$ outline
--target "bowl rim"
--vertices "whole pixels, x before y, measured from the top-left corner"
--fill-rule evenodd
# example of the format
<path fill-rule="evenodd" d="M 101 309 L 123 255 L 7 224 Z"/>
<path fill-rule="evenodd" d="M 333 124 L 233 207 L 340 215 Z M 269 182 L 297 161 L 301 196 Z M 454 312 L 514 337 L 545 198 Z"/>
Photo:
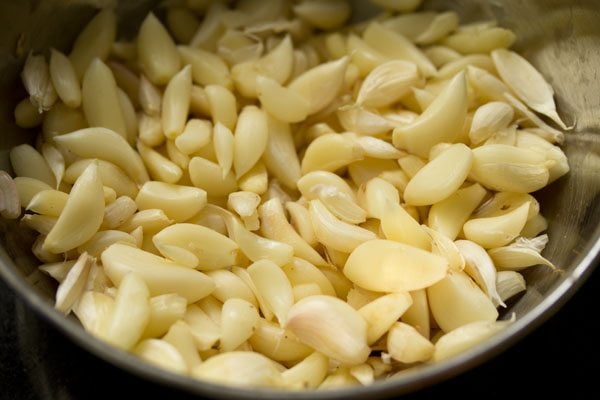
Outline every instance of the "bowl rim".
<path fill-rule="evenodd" d="M 283 397 L 291 399 L 345 399 L 378 398 L 404 394 L 447 380 L 492 358 L 537 328 L 559 310 L 583 284 L 592 273 L 600 261 L 600 226 L 597 226 L 589 241 L 574 261 L 575 267 L 555 282 L 541 302 L 521 316 L 506 328 L 486 341 L 456 356 L 434 364 L 425 364 L 411 368 L 399 374 L 393 379 L 378 381 L 369 386 L 356 386 L 331 390 L 294 391 L 260 388 L 242 388 L 201 381 L 190 377 L 169 372 L 143 361 L 131 354 L 113 347 L 89 334 L 83 328 L 74 318 L 67 318 L 53 307 L 50 301 L 41 297 L 18 271 L 17 267 L 4 248 L 0 245 L 0 276 L 25 304 L 44 320 L 49 322 L 59 331 L 88 352 L 122 370 L 152 382 L 192 394 L 217 398 L 221 397 L 245 399 L 279 399 Z"/>

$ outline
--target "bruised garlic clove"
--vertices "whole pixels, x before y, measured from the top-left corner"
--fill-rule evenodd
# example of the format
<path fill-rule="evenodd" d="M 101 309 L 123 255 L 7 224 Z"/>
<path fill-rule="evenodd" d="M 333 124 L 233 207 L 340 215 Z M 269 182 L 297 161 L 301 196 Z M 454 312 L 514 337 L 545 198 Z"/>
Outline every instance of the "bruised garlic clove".
<path fill-rule="evenodd" d="M 461 326 L 477 321 L 496 321 L 498 314 L 496 308 L 488 297 L 469 277 L 466 273 L 459 271 L 449 270 L 447 276 L 443 279 L 435 284 L 427 288 L 427 293 L 430 309 L 435 321 L 444 332 L 449 332 Z"/>
<path fill-rule="evenodd" d="M 312 171 L 316 171 L 321 170 L 333 172 L 347 165 L 364 158 L 364 152 L 361 146 L 352 140 L 341 135 L 332 133 L 321 136 L 311 142 L 306 151 L 301 164 L 302 173 L 306 174 Z"/>
<path fill-rule="evenodd" d="M 350 255 L 343 269 L 344 275 L 357 285 L 365 289 L 382 292 L 388 292 L 411 291 L 425 288 L 441 280 L 446 276 L 448 268 L 448 262 L 441 257 L 411 246 L 387 240 L 371 240 L 357 247 Z"/>
<path fill-rule="evenodd" d="M 464 224 L 463 229 L 466 238 L 478 244 L 487 249 L 506 245 L 516 238 L 520 233 L 527 221 L 530 203 L 526 202 L 511 212 L 499 216 L 479 218 L 472 219 Z"/>
<path fill-rule="evenodd" d="M 259 214 L 261 222 L 261 232 L 266 238 L 281 241 L 288 244 L 294 248 L 295 255 L 306 260 L 311 263 L 317 265 L 325 265 L 326 263 L 318 252 L 311 247 L 293 228 L 286 219 L 284 210 L 279 199 L 275 198 L 264 202 L 259 208 Z"/>
<path fill-rule="evenodd" d="M 197 257 L 199 270 L 210 270 L 228 267 L 234 265 L 239 249 L 238 245 L 231 239 L 212 230 L 203 226 L 187 223 L 178 223 L 165 228 L 153 236 L 152 240 L 159 250 L 164 246 L 174 246 L 190 251 Z"/>
<path fill-rule="evenodd" d="M 234 351 L 220 354 L 210 358 L 192 370 L 192 377 L 205 381 L 236 387 L 279 387 L 283 385 L 281 372 L 282 367 L 278 364 L 270 359 L 256 352 L 240 351 Z"/>
<path fill-rule="evenodd" d="M 436 144 L 442 142 L 452 143 L 456 141 L 463 127 L 467 110 L 467 87 L 464 73 L 459 73 L 425 111 L 411 125 L 395 128 L 393 136 L 393 142 L 396 147 L 406 150 L 422 157 L 427 157 L 431 148 Z"/>
<path fill-rule="evenodd" d="M 376 238 L 376 235 L 365 229 L 342 221 L 335 217 L 320 200 L 311 200 L 309 208 L 310 216 L 313 226 L 315 234 L 319 241 L 325 245 L 344 252 L 350 252 L 362 243 Z"/>
<path fill-rule="evenodd" d="M 337 96 L 344 82 L 344 73 L 349 62 L 348 56 L 341 59 L 322 64 L 307 71 L 295 79 L 289 84 L 288 88 L 302 97 L 310 106 L 307 114 L 314 114 L 326 108 Z"/>
<path fill-rule="evenodd" d="M 396 322 L 389 331 L 387 337 L 387 351 L 394 360 L 407 364 L 418 362 L 423 362 L 428 360 L 433 356 L 435 348 L 433 344 L 419 333 L 415 328 L 402 322 Z"/>
<path fill-rule="evenodd" d="M 112 245 L 102 253 L 101 258 L 106 273 L 114 284 L 118 286 L 126 274 L 133 272 L 138 274 L 146 283 L 152 295 L 176 293 L 184 297 L 191 303 L 209 295 L 214 289 L 214 282 L 204 274 L 198 271 L 172 263 L 162 258 L 142 250 L 118 243 Z"/>
<path fill-rule="evenodd" d="M 367 341 L 370 346 L 382 337 L 412 304 L 412 299 L 409 293 L 403 292 L 401 293 L 394 293 L 382 296 L 361 307 L 358 311 L 368 324 L 367 333 Z"/>
<path fill-rule="evenodd" d="M 465 266 L 464 270 L 486 293 L 494 305 L 506 307 L 496 289 L 496 268 L 492 260 L 486 251 L 482 247 L 475 243 L 467 240 L 457 240 L 455 244 L 464 258 L 465 262 Z"/>
<path fill-rule="evenodd" d="M 409 92 L 411 88 L 421 82 L 417 65 L 411 62 L 399 60 L 391 60 L 373 69 L 363 82 L 357 96 L 357 104 L 366 107 L 384 107 L 393 104 Z"/>
<path fill-rule="evenodd" d="M 247 268 L 247 270 L 254 284 L 261 294 L 266 304 L 277 318 L 278 321 L 281 326 L 285 325 L 288 317 L 288 313 L 294 302 L 294 298 L 291 285 L 285 274 L 278 265 L 268 260 L 259 260 Z"/>
<path fill-rule="evenodd" d="M 475 113 L 469 134 L 470 139 L 472 144 L 476 145 L 483 142 L 500 130 L 507 128 L 512 121 L 514 116 L 513 108 L 504 102 L 490 102 L 478 108 Z"/>
<path fill-rule="evenodd" d="M 98 158 L 114 164 L 119 167 L 129 175 L 136 183 L 141 184 L 149 180 L 148 174 L 141 158 L 126 141 L 123 137 L 111 130 L 99 127 L 88 128 L 55 137 L 55 141 L 59 147 L 63 147 L 68 150 L 83 158 Z"/>
<path fill-rule="evenodd" d="M 563 129 L 569 129 L 561 119 L 556 110 L 556 106 L 554 100 L 554 91 L 552 87 L 529 61 L 513 51 L 503 49 L 499 49 L 492 52 L 492 58 L 500 76 L 504 81 L 520 99 L 524 101 L 527 106 L 540 113 L 549 117 Z"/>
<path fill-rule="evenodd" d="M 98 230 L 103 220 L 105 207 L 102 183 L 98 171 L 97 164 L 90 164 L 77 180 L 70 193 L 67 201 L 56 223 L 46 238 L 44 245 L 45 249 L 56 254 L 68 251 L 82 244 L 91 238 Z"/>
<path fill-rule="evenodd" d="M 473 161 L 472 151 L 468 147 L 463 144 L 455 144 L 450 146 L 435 158 L 418 171 L 409 182 L 404 192 L 404 198 L 407 204 L 420 206 L 433 204 L 441 201 L 453 194 L 462 185 L 469 174 Z"/>
<path fill-rule="evenodd" d="M 80 298 L 85 288 L 90 270 L 92 266 L 95 262 L 95 258 L 91 257 L 85 252 L 80 255 L 76 263 L 70 268 L 68 273 L 57 289 L 56 296 L 55 308 L 64 314 L 68 314 L 76 303 Z"/>
<path fill-rule="evenodd" d="M 427 78 L 435 75 L 436 71 L 435 67 L 422 51 L 404 36 L 384 26 L 377 22 L 372 22 L 367 27 L 363 35 L 365 42 L 389 58 L 405 60 L 413 62 L 418 66 L 422 75 Z"/>
<path fill-rule="evenodd" d="M 511 323 L 510 321 L 476 321 L 469 324 L 464 325 L 444 334 L 436 343 L 432 361 L 437 362 L 450 358 L 473 347 L 494 335 Z"/>
<path fill-rule="evenodd" d="M 329 357 L 346 365 L 355 365 L 365 362 L 370 352 L 367 342 L 367 324 L 359 313 L 343 301 L 330 296 L 319 295 L 304 298 L 292 306 L 288 314 L 287 327 L 303 342 Z"/>

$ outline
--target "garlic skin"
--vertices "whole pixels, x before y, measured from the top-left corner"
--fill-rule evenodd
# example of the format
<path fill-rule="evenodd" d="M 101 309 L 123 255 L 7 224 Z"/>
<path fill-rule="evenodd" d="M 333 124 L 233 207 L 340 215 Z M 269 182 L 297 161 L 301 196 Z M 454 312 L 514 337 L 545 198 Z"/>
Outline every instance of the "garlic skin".
<path fill-rule="evenodd" d="M 361 315 L 346 303 L 336 298 L 329 296 L 320 295 L 307 297 L 294 304 L 289 312 L 286 327 L 292 331 L 300 340 L 322 353 L 346 365 L 356 365 L 365 362 L 370 352 L 367 342 L 367 324 Z"/>
<path fill-rule="evenodd" d="M 503 302 L 509 299 L 526 290 L 526 283 L 524 278 L 519 272 L 513 271 L 498 271 L 496 278 L 496 286 L 498 294 Z"/>

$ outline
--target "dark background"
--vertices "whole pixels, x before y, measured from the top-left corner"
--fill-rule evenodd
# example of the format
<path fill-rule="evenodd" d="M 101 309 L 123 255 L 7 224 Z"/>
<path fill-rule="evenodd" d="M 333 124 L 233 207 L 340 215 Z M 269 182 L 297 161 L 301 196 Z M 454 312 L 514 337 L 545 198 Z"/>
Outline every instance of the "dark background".
<path fill-rule="evenodd" d="M 553 317 L 533 333 L 491 361 L 451 380 L 402 398 L 410 400 L 432 399 L 477 398 L 484 400 L 521 398 L 528 396 L 555 398 L 559 394 L 569 395 L 570 399 L 597 398 L 600 369 L 597 364 L 600 353 L 598 342 L 599 336 L 596 322 L 599 312 L 597 299 L 600 288 L 600 272 L 597 271 L 564 307 Z M 0 399 L 47 399 L 56 400 L 117 398 L 133 389 L 136 398 L 189 399 L 185 395 L 138 379 L 90 355 L 66 339 L 58 332 L 36 317 L 0 281 Z"/>

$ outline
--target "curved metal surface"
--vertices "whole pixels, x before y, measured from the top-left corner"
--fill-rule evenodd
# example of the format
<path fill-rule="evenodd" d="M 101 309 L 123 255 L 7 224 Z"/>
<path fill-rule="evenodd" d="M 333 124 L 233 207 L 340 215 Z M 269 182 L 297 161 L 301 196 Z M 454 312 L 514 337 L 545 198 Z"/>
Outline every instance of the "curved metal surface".
<path fill-rule="evenodd" d="M 55 285 L 35 270 L 35 261 L 28 250 L 31 237 L 19 230 L 16 223 L 0 220 L 0 275 L 32 308 L 82 347 L 119 367 L 145 378 L 203 396 L 252 399 L 301 398 L 320 399 L 375 398 L 396 396 L 451 377 L 488 359 L 506 348 L 542 323 L 565 303 L 591 273 L 600 260 L 600 138 L 600 83 L 597 72 L 600 61 L 600 11 L 595 0 L 532 0 L 528 1 L 492 0 L 485 2 L 474 0 L 457 0 L 450 3 L 443 0 L 425 1 L 429 9 L 457 9 L 464 21 L 497 18 L 501 24 L 514 30 L 520 39 L 515 46 L 542 71 L 555 88 L 560 112 L 568 123 L 576 121 L 577 127 L 567 138 L 565 148 L 573 172 L 540 193 L 543 213 L 550 219 L 549 235 L 551 239 L 545 254 L 563 273 L 555 273 L 545 268 L 533 268 L 527 272 L 528 292 L 506 311 L 517 314 L 518 320 L 508 328 L 485 343 L 445 362 L 411 369 L 390 380 L 365 387 L 319 392 L 285 392 L 255 389 L 249 390 L 212 385 L 169 373 L 146 364 L 89 336 L 73 318 L 65 318 L 52 308 Z M 12 111 L 16 103 L 24 94 L 18 81 L 18 73 L 28 50 L 41 51 L 51 46 L 67 49 L 76 34 L 94 13 L 93 6 L 117 3 L 122 25 L 131 31 L 155 0 L 82 0 L 67 2 L 57 0 L 0 2 L 0 123 L 0 168 L 8 169 L 8 150 L 13 146 L 31 139 L 31 133 L 21 131 L 12 124 Z"/>

